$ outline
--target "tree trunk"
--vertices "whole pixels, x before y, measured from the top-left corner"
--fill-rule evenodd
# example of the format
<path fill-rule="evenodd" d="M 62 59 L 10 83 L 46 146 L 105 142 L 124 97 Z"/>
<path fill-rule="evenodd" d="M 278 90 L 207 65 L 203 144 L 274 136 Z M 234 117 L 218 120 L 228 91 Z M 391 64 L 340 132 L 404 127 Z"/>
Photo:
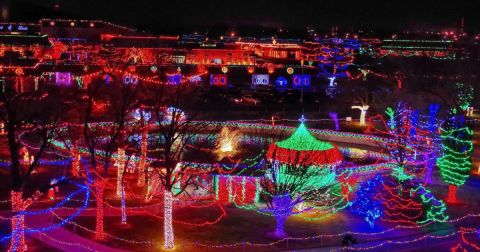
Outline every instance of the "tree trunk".
<path fill-rule="evenodd" d="M 8 252 L 22 252 L 28 250 L 25 242 L 24 229 L 24 217 L 23 213 L 18 213 L 24 210 L 24 203 L 22 195 L 22 191 L 11 191 L 11 197 L 12 213 L 14 214 L 11 221 L 12 229 L 11 243 Z"/>
<path fill-rule="evenodd" d="M 282 238 L 286 237 L 286 233 L 284 231 L 284 225 L 286 220 L 291 213 L 293 209 L 294 203 L 293 205 L 292 199 L 290 195 L 281 195 L 273 197 L 274 214 L 276 221 L 276 229 L 274 235 L 274 236 L 278 238 Z"/>
<path fill-rule="evenodd" d="M 106 175 L 108 175 L 108 171 L 110 164 L 110 160 L 111 154 L 107 156 L 109 157 L 105 159 L 104 162 L 104 166 L 103 173 Z"/>
<path fill-rule="evenodd" d="M 275 234 L 274 232 L 275 237 L 282 238 L 286 237 L 286 234 L 284 230 L 284 225 L 287 217 L 282 215 L 278 215 L 280 216 L 275 216 L 276 223 L 276 227 Z"/>
<path fill-rule="evenodd" d="M 125 225 L 126 224 L 127 224 L 126 206 L 125 197 L 125 191 L 122 184 L 121 202 L 121 224 Z"/>
<path fill-rule="evenodd" d="M 173 196 L 171 192 L 172 191 L 166 190 L 164 192 L 164 249 L 169 250 L 174 248 L 174 237 L 172 221 L 173 200 Z"/>
<path fill-rule="evenodd" d="M 428 154 L 424 156 L 425 162 L 425 171 L 424 184 L 428 184 L 427 185 L 432 183 L 433 168 L 435 163 L 435 160 L 434 155 L 430 154 Z"/>
<path fill-rule="evenodd" d="M 446 202 L 449 203 L 456 203 L 458 202 L 457 199 L 456 195 L 457 187 L 454 185 L 449 185 L 448 198 L 447 196 Z"/>
<path fill-rule="evenodd" d="M 104 226 L 103 219 L 104 219 L 103 198 L 104 186 L 104 182 L 99 179 L 95 184 L 96 188 L 96 226 L 95 239 L 98 240 L 103 240 L 105 239 Z"/>

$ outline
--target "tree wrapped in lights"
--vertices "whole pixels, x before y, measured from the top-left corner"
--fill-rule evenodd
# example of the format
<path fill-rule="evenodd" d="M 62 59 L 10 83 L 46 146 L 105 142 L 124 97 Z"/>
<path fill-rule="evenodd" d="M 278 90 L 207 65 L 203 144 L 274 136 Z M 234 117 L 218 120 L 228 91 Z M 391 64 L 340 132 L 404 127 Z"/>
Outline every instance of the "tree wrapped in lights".
<path fill-rule="evenodd" d="M 389 176 L 384 179 L 382 186 L 375 198 L 383 203 L 384 212 L 382 217 L 382 221 L 398 224 L 398 223 L 406 225 L 414 225 L 422 219 L 424 212 L 422 204 L 415 199 L 415 195 L 411 194 L 411 190 L 414 185 L 410 179 L 401 178 L 404 180 L 399 180 L 399 176 Z"/>
<path fill-rule="evenodd" d="M 437 165 L 439 166 L 443 180 L 449 184 L 449 190 L 447 200 L 450 203 L 457 203 L 456 191 L 457 187 L 463 185 L 469 176 L 471 167 L 471 156 L 473 149 L 473 144 L 471 140 L 473 132 L 469 127 L 465 126 L 464 118 L 462 114 L 457 116 L 454 109 L 453 114 L 446 122 L 444 126 L 441 130 L 442 134 L 441 135 L 443 146 L 443 156 L 437 160 Z"/>
<path fill-rule="evenodd" d="M 392 131 L 395 127 L 395 112 L 393 108 L 389 107 L 387 107 L 387 110 L 386 108 L 385 113 L 389 116 L 389 120 L 388 125 Z"/>
<path fill-rule="evenodd" d="M 60 134 L 59 125 L 61 118 L 67 110 L 66 101 L 57 97 L 62 97 L 57 90 L 42 87 L 36 90 L 32 90 L 28 88 L 19 88 L 15 82 L 15 79 L 7 78 L 0 81 L 0 121 L 4 122 L 6 137 L 6 142 L 9 154 L 8 158 L 10 162 L 8 178 L 10 179 L 9 187 L 11 196 L 12 228 L 10 251 L 25 251 L 27 248 L 24 235 L 24 212 L 28 206 L 32 204 L 40 195 L 37 193 L 30 197 L 24 194 L 24 189 L 28 187 L 43 186 L 40 184 L 32 184 L 31 181 L 32 174 L 38 167 L 40 163 L 40 158 L 43 158 L 45 153 L 50 150 L 51 144 L 51 140 Z M 32 152 L 28 162 L 21 162 L 20 148 L 23 144 L 19 136 L 23 132 L 27 132 L 28 136 L 38 142 L 37 148 Z M 49 185 L 47 181 L 43 189 L 45 190 L 54 185 Z"/>
<path fill-rule="evenodd" d="M 364 125 L 366 124 L 365 117 L 366 119 L 366 114 L 369 108 L 369 105 L 363 105 L 361 106 L 353 106 L 350 108 L 355 109 L 359 109 L 361 111 L 360 120 L 359 118 L 360 124 L 360 125 Z"/>
<path fill-rule="evenodd" d="M 472 85 L 465 84 L 461 83 L 456 83 L 455 85 L 456 95 L 457 93 L 456 106 L 459 108 L 463 111 L 467 111 L 468 108 L 471 104 L 473 100 L 474 93 L 474 89 Z"/>
<path fill-rule="evenodd" d="M 379 146 L 390 158 L 396 165 L 391 174 L 383 177 L 381 186 L 377 187 L 377 192 L 374 196 L 367 199 L 356 199 L 364 205 L 369 205 L 361 201 L 366 201 L 371 205 L 378 201 L 382 203 L 382 209 L 381 220 L 388 222 L 414 225 L 431 221 L 444 221 L 449 218 L 445 213 L 446 208 L 443 201 L 436 199 L 429 191 L 425 189 L 421 183 L 416 177 L 419 173 L 418 169 L 424 162 L 418 158 L 436 154 L 438 148 L 434 142 L 435 136 L 433 131 L 423 129 L 430 126 L 422 126 L 418 120 L 419 115 L 411 109 L 404 103 L 399 103 L 393 116 L 393 121 L 395 126 L 392 130 L 380 114 L 369 119 L 369 126 L 365 132 L 381 136 L 385 139 L 376 142 Z"/>
<path fill-rule="evenodd" d="M 78 177 L 80 174 L 80 163 L 81 157 L 77 145 L 74 145 L 70 152 L 72 157 L 72 161 L 71 165 L 72 169 L 72 174 L 74 177 Z"/>
<path fill-rule="evenodd" d="M 406 168 L 410 169 L 410 173 L 417 174 L 419 165 L 424 163 L 418 158 L 437 152 L 437 147 L 433 141 L 435 137 L 434 132 L 424 129 L 418 125 L 414 118 L 416 113 L 401 101 L 397 106 L 393 119 L 395 127 L 392 129 L 381 115 L 377 115 L 373 117 L 369 118 L 369 124 L 365 132 L 371 134 L 373 134 L 384 137 L 384 141 L 375 141 L 374 144 L 378 145 L 397 165 L 394 170 L 400 180 L 408 179 L 411 177 L 404 172 Z"/>
<path fill-rule="evenodd" d="M 81 121 L 82 140 L 87 149 L 89 156 L 89 165 L 94 173 L 95 185 L 95 195 L 97 200 L 96 233 L 95 237 L 99 239 L 104 239 L 103 216 L 103 200 L 104 190 L 101 186 L 105 184 L 102 180 L 104 180 L 103 175 L 107 174 L 111 164 L 113 154 L 119 147 L 127 144 L 128 135 L 127 126 L 128 115 L 137 103 L 137 93 L 143 87 L 141 83 L 137 84 L 126 85 L 120 81 L 121 78 L 116 73 L 123 73 L 126 66 L 118 65 L 116 69 L 105 68 L 105 73 L 109 76 L 106 82 L 99 78 L 94 80 L 86 87 L 79 91 L 78 89 L 71 90 L 77 99 L 79 114 Z M 112 123 L 106 124 L 102 124 L 97 122 L 105 119 L 107 114 Z M 118 190 L 118 196 L 121 196 L 121 190 Z"/>
<path fill-rule="evenodd" d="M 154 138 L 152 145 L 160 150 L 156 154 L 155 158 L 162 161 L 161 166 L 151 166 L 153 176 L 156 177 L 151 181 L 157 181 L 151 188 L 161 188 L 163 191 L 164 209 L 164 249 L 173 249 L 175 245 L 174 240 L 174 232 L 172 222 L 175 196 L 183 195 L 188 196 L 188 193 L 184 194 L 187 188 L 199 188 L 196 177 L 211 173 L 213 166 L 200 170 L 195 168 L 185 156 L 187 149 L 193 146 L 194 141 L 195 149 L 202 149 L 210 143 L 214 142 L 214 134 L 205 132 L 215 132 L 216 128 L 210 125 L 194 122 L 195 115 L 194 113 L 198 108 L 195 98 L 197 97 L 196 91 L 196 87 L 191 86 L 175 85 L 166 87 L 162 85 L 152 87 L 151 93 L 155 99 L 152 99 L 154 103 L 149 106 L 153 118 L 157 119 L 155 129 L 158 133 L 158 137 Z M 206 134 L 201 140 L 195 141 L 194 138 L 201 133 Z M 190 113 L 184 112 L 188 109 Z"/>
<path fill-rule="evenodd" d="M 428 119 L 427 128 L 430 132 L 432 136 L 432 140 L 434 145 L 441 145 L 441 141 L 440 137 L 438 133 L 439 124 L 437 119 L 437 115 L 441 106 L 437 103 L 433 103 L 429 105 L 429 114 Z M 424 182 L 425 184 L 429 184 L 432 182 L 432 178 L 433 170 L 436 160 L 440 153 L 441 149 L 437 147 L 436 150 L 431 153 L 424 154 L 425 164 L 426 169 L 425 173 Z"/>
<path fill-rule="evenodd" d="M 123 180 L 125 169 L 125 162 L 126 158 L 125 151 L 123 148 L 118 148 L 115 164 L 116 167 L 117 165 L 117 181 L 116 192 L 117 196 L 122 196 L 123 186 Z"/>
<path fill-rule="evenodd" d="M 337 131 L 339 131 L 340 130 L 338 118 L 338 113 L 334 112 L 330 112 L 329 115 L 329 116 L 334 122 L 336 132 Z"/>
<path fill-rule="evenodd" d="M 372 227 L 377 219 L 390 223 L 406 225 L 413 225 L 422 224 L 430 222 L 444 222 L 449 219 L 446 213 L 446 207 L 443 201 L 438 199 L 428 190 L 422 185 L 421 181 L 412 178 L 408 179 L 400 180 L 394 175 L 378 175 L 368 180 L 361 184 L 356 194 L 356 198 L 352 205 L 353 212 L 365 218 L 366 222 Z"/>
<path fill-rule="evenodd" d="M 313 137 L 304 124 L 305 120 L 302 115 L 300 127 L 287 139 L 270 145 L 266 155 L 267 160 L 263 166 L 263 170 L 264 174 L 260 180 L 260 184 L 262 188 L 261 195 L 267 205 L 266 212 L 271 212 L 276 220 L 276 229 L 274 233 L 274 237 L 285 237 L 284 224 L 287 218 L 291 215 L 298 214 L 320 206 L 327 206 L 333 202 L 335 197 L 331 192 L 332 186 L 336 184 L 335 173 L 333 169 L 342 161 L 342 157 L 338 149 L 330 143 L 319 141 Z M 307 205 L 306 202 L 311 206 L 303 207 L 299 207 L 300 204 Z M 296 212 L 292 212 L 294 208 L 298 208 Z"/>
<path fill-rule="evenodd" d="M 360 185 L 356 193 L 356 200 L 353 202 L 352 207 L 354 213 L 363 217 L 372 228 L 373 228 L 375 222 L 383 213 L 382 202 L 374 197 L 378 194 L 378 189 L 383 181 L 382 175 L 378 175 L 373 178 Z"/>

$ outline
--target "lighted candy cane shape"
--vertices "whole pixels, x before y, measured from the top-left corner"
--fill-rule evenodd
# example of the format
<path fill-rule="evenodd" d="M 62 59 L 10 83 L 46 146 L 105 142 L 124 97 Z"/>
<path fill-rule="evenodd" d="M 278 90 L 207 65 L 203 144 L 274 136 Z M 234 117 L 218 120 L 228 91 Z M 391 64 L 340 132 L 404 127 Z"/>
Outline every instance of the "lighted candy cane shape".
<path fill-rule="evenodd" d="M 338 131 L 340 130 L 339 127 L 338 117 L 338 113 L 331 112 L 330 111 L 329 116 L 334 122 L 335 126 L 335 130 Z"/>
<path fill-rule="evenodd" d="M 123 178 L 125 167 L 125 150 L 121 148 L 118 148 L 116 161 L 115 166 L 117 166 L 117 183 L 116 192 L 117 196 L 121 196 L 122 192 L 122 188 Z"/>
<path fill-rule="evenodd" d="M 36 200 L 43 195 L 38 191 L 30 198 L 23 200 L 22 193 L 21 191 L 17 192 L 18 191 L 11 191 L 11 195 L 12 211 L 14 215 L 11 220 L 12 230 L 11 243 L 8 252 L 20 252 L 27 251 L 27 247 L 25 241 L 25 234 L 24 236 L 25 230 L 24 215 L 22 212 L 26 210 L 35 200 Z"/>
<path fill-rule="evenodd" d="M 360 106 L 353 106 L 350 108 L 355 109 L 359 109 L 361 111 L 360 120 L 360 125 L 366 125 L 365 119 L 367 111 L 368 111 L 369 107 L 369 105 L 364 105 Z"/>
<path fill-rule="evenodd" d="M 389 117 L 389 123 L 388 123 L 391 130 L 395 129 L 395 112 L 391 107 L 387 107 L 387 110 L 386 108 L 385 112 Z"/>

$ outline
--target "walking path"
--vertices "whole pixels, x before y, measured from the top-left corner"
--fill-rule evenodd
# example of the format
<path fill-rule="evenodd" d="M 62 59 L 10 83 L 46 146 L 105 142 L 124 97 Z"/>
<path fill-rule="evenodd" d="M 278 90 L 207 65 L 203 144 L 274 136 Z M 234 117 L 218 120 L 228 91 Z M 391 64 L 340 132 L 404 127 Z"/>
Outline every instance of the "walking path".
<path fill-rule="evenodd" d="M 76 251 L 90 251 L 113 252 L 127 252 L 127 250 L 112 248 L 76 234 L 62 227 L 60 227 L 44 232 L 33 232 L 26 235 L 50 246 L 60 250 L 69 252 Z M 26 217 L 26 226 L 30 228 L 38 228 L 47 227 L 53 225 L 52 216 L 40 215 L 30 216 Z M 0 212 L 0 216 L 8 217 L 10 214 L 5 211 Z"/>

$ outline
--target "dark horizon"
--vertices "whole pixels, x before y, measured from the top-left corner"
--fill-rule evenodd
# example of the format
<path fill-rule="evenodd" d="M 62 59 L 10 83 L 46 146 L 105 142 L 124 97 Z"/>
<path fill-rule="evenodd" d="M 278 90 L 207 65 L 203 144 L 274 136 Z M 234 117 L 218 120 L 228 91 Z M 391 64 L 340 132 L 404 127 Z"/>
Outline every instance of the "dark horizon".
<path fill-rule="evenodd" d="M 408 29 L 427 29 L 458 28 L 463 16 L 465 20 L 465 27 L 467 31 L 477 31 L 480 27 L 480 18 L 476 13 L 480 5 L 474 1 L 461 0 L 454 3 L 438 3 L 434 0 L 414 1 L 345 1 L 339 2 L 331 0 L 321 1 L 306 0 L 298 2 L 282 0 L 274 1 L 255 1 L 251 0 L 237 1 L 222 1 L 216 0 L 204 1 L 184 0 L 180 2 L 169 2 L 149 0 L 132 1 L 128 0 L 82 0 L 46 0 L 41 2 L 34 0 L 7 0 L 3 5 L 3 9 L 8 9 L 8 21 L 35 21 L 41 18 L 54 18 L 58 17 L 78 19 L 99 19 L 157 33 L 174 33 L 198 31 L 205 31 L 218 28 L 225 29 L 241 29 L 245 27 L 258 28 L 285 28 L 291 30 L 304 30 L 308 26 L 322 30 L 327 30 L 334 26 L 344 29 L 371 29 L 377 31 L 386 31 L 390 32 Z"/>

